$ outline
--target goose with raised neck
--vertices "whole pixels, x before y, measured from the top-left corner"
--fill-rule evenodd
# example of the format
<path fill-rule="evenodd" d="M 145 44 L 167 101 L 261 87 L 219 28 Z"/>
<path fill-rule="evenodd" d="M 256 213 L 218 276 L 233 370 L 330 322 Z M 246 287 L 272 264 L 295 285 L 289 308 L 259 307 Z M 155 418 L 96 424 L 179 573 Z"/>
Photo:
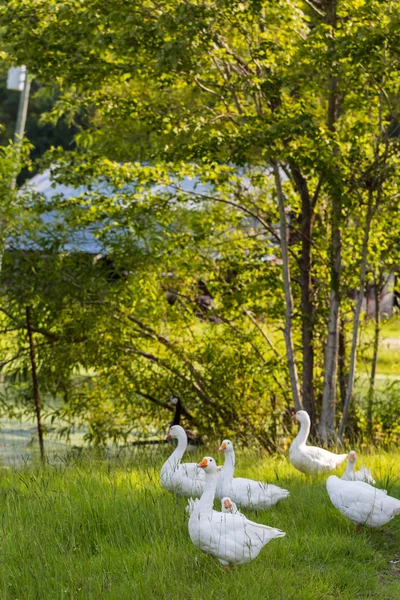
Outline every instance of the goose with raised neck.
<path fill-rule="evenodd" d="M 226 512 L 219 512 L 212 509 L 219 475 L 215 461 L 212 457 L 206 457 L 197 465 L 205 471 L 205 484 L 203 493 L 200 499 L 194 502 L 188 526 L 190 537 L 194 545 L 204 552 L 213 555 L 224 565 L 239 565 L 253 560 L 271 539 L 286 535 L 283 531 L 250 521 L 240 513 Z"/>
<path fill-rule="evenodd" d="M 357 456 L 355 451 L 351 450 L 348 456 L 348 463 L 345 471 L 341 478 L 342 480 L 353 481 L 363 481 L 369 484 L 374 484 L 376 483 L 372 476 L 371 470 L 367 469 L 364 464 L 359 471 L 354 471 L 356 460 L 357 462 Z"/>
<path fill-rule="evenodd" d="M 181 415 L 186 414 L 186 416 L 190 416 L 189 415 L 184 407 L 180 398 L 176 396 L 172 396 L 168 399 L 175 407 L 175 411 L 174 416 L 170 424 L 170 428 L 175 425 L 180 425 L 181 419 Z M 190 451 L 203 444 L 203 442 L 199 436 L 193 431 L 189 429 L 184 429 L 187 437 L 187 450 Z"/>
<path fill-rule="evenodd" d="M 235 455 L 233 445 L 230 440 L 224 440 L 220 446 L 219 450 L 224 452 L 225 457 L 224 462 L 217 485 L 217 497 L 221 499 L 226 496 L 230 497 L 235 503 L 242 507 L 247 507 L 253 509 L 264 509 L 273 506 L 280 500 L 286 498 L 290 495 L 289 491 L 274 485 L 246 478 L 234 478 L 235 460 Z"/>
<path fill-rule="evenodd" d="M 293 440 L 293 445 L 301 446 L 302 445 L 306 445 L 310 432 L 311 422 L 308 413 L 305 411 L 297 411 L 296 418 L 300 424 L 299 431 L 294 441 Z"/>
<path fill-rule="evenodd" d="M 347 458 L 347 454 L 336 454 L 319 447 L 309 446 L 306 444 L 310 431 L 310 419 L 308 414 L 305 410 L 300 410 L 291 418 L 300 422 L 300 430 L 290 447 L 289 453 L 290 461 L 294 467 L 304 473 L 315 475 L 319 473 L 328 472 L 333 470 Z"/>
<path fill-rule="evenodd" d="M 161 485 L 167 490 L 177 495 L 200 497 L 204 488 L 204 473 L 198 468 L 196 463 L 180 463 L 187 448 L 187 437 L 183 428 L 178 425 L 174 425 L 169 429 L 168 439 L 176 439 L 178 443 L 177 446 L 164 464 L 161 470 L 160 477 Z"/>
<path fill-rule="evenodd" d="M 185 432 L 181 426 L 177 425 L 172 425 L 167 436 L 167 439 L 177 439 L 177 444 L 175 449 L 174 449 L 167 462 L 170 462 L 171 466 L 175 466 L 179 464 L 187 448 L 187 438 Z"/>
<path fill-rule="evenodd" d="M 217 486 L 217 497 L 221 499 L 224 497 L 232 497 L 232 486 L 234 477 L 235 463 L 235 454 L 232 442 L 229 440 L 224 440 L 219 448 L 219 451 L 224 451 L 224 463 L 220 473 L 220 475 Z"/>

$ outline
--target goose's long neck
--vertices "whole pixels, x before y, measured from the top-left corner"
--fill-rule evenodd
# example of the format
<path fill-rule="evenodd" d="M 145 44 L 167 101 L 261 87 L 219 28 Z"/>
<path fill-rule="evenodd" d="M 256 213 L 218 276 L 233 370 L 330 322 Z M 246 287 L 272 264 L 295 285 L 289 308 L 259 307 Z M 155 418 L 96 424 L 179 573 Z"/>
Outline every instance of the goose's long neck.
<path fill-rule="evenodd" d="M 179 398 L 176 405 L 174 417 L 171 423 L 171 426 L 176 425 L 180 425 L 181 409 L 182 407 L 180 399 Z"/>
<path fill-rule="evenodd" d="M 223 467 L 220 474 L 221 478 L 224 483 L 230 483 L 232 480 L 234 475 L 235 461 L 235 455 L 233 449 L 229 451 L 225 451 L 225 458 Z"/>
<path fill-rule="evenodd" d="M 168 460 L 169 463 L 175 465 L 179 464 L 179 463 L 182 458 L 187 446 L 187 442 L 186 433 L 184 438 L 183 435 L 178 438 L 178 444 L 174 451 L 172 453 Z"/>
<path fill-rule="evenodd" d="M 349 459 L 348 461 L 345 473 L 346 474 L 350 476 L 353 474 L 355 463 L 355 461 L 352 462 L 351 463 Z"/>
<path fill-rule="evenodd" d="M 310 429 L 310 424 L 311 423 L 307 422 L 306 423 L 302 422 L 301 424 L 300 422 L 300 430 L 295 440 L 298 445 L 305 445 L 307 441 L 309 435 Z"/>
<path fill-rule="evenodd" d="M 213 510 L 213 504 L 216 491 L 217 484 L 218 478 L 218 473 L 205 473 L 205 481 L 204 490 L 202 495 L 200 499 L 196 504 L 195 512 L 207 512 Z"/>

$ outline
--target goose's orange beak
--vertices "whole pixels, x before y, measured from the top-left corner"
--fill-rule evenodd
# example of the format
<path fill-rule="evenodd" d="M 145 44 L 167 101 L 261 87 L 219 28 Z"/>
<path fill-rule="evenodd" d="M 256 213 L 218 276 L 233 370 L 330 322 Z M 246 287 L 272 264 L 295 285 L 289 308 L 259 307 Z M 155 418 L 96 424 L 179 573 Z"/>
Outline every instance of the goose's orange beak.
<path fill-rule="evenodd" d="M 294 423 L 296 420 L 296 413 L 292 413 L 291 418 L 291 419 Z"/>
<path fill-rule="evenodd" d="M 355 460 L 355 453 L 351 452 L 350 451 L 349 458 L 350 462 L 354 462 Z"/>
<path fill-rule="evenodd" d="M 196 465 L 201 468 L 206 468 L 208 465 L 208 460 L 205 458 L 203 458 L 201 462 Z"/>
<path fill-rule="evenodd" d="M 232 508 L 232 504 L 230 500 L 226 499 L 225 501 L 224 499 L 224 505 L 225 509 L 229 510 L 230 509 Z"/>
<path fill-rule="evenodd" d="M 224 444 L 223 442 L 219 448 L 219 452 L 220 451 L 226 450 L 226 446 L 225 441 Z"/>
<path fill-rule="evenodd" d="M 165 439 L 168 440 L 170 440 L 172 437 L 170 432 L 169 432 Z"/>

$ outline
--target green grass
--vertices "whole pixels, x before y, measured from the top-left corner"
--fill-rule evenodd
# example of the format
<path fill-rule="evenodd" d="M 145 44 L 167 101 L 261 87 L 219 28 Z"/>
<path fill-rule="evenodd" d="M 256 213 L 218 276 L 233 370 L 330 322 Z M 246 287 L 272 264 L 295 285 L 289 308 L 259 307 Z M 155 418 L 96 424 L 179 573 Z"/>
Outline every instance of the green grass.
<path fill-rule="evenodd" d="M 397 315 L 389 319 L 381 321 L 380 341 L 378 355 L 377 372 L 378 376 L 377 381 L 377 388 L 385 384 L 385 377 L 396 378 L 400 378 L 400 319 Z M 358 375 L 369 379 L 372 355 L 372 343 L 374 335 L 374 324 L 372 320 L 369 320 L 366 326 L 364 326 L 360 335 L 360 339 L 361 345 L 367 345 L 368 349 L 364 348 L 363 352 L 358 354 L 357 369 Z"/>
<path fill-rule="evenodd" d="M 1 524 L 0 529 L 0 598 L 24 600 L 88 599 L 101 600 L 215 600 L 327 600 L 400 599 L 399 567 L 390 563 L 400 546 L 400 516 L 381 530 L 364 529 L 356 535 L 354 526 L 336 511 L 326 494 L 324 478 L 313 480 L 295 471 L 284 456 L 262 457 L 246 450 L 238 455 L 237 473 L 267 480 L 290 490 L 292 496 L 268 511 L 247 514 L 254 519 L 287 531 L 286 538 L 271 541 L 254 562 L 225 571 L 215 559 L 202 553 L 192 545 L 188 535 L 185 499 L 178 499 L 160 488 L 157 475 L 169 448 L 163 448 L 152 453 L 139 452 L 130 457 L 109 462 L 92 458 L 71 459 L 56 467 L 48 466 L 43 470 L 33 467 L 20 471 L 2 471 L 0 489 Z M 400 497 L 399 472 L 400 450 L 391 453 L 382 451 L 362 457 L 378 479 L 378 483 L 396 497 Z M 201 454 L 216 454 L 213 448 L 203 450 Z"/>

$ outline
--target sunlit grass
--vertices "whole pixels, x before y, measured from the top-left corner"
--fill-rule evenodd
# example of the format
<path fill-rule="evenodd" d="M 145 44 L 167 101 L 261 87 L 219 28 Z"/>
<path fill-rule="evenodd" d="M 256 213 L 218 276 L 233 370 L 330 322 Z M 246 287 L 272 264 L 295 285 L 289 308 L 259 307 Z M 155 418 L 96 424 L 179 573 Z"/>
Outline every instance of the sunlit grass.
<path fill-rule="evenodd" d="M 290 490 L 292 496 L 269 511 L 248 514 L 252 519 L 283 529 L 288 536 L 271 542 L 251 564 L 224 570 L 216 560 L 203 554 L 192 545 L 188 535 L 185 499 L 178 499 L 161 489 L 158 480 L 159 469 L 169 449 L 162 448 L 109 461 L 88 457 L 67 460 L 57 466 L 1 472 L 0 498 L 1 514 L 0 543 L 2 559 L 0 565 L 0 597 L 5 599 L 44 600 L 68 599 L 211 600 L 267 599 L 276 600 L 361 600 L 365 599 L 394 600 L 400 597 L 400 581 L 396 574 L 396 565 L 390 563 L 400 546 L 400 516 L 381 530 L 363 530 L 357 535 L 352 524 L 341 516 L 331 504 L 325 490 L 325 476 L 314 480 L 295 471 L 284 456 L 259 455 L 247 450 L 237 453 L 237 474 L 250 476 L 276 483 Z M 400 451 L 375 451 L 358 458 L 371 468 L 379 486 L 400 498 L 399 471 Z M 190 460 L 194 460 L 205 454 L 217 455 L 214 447 L 203 449 Z"/>
<path fill-rule="evenodd" d="M 380 340 L 378 353 L 377 372 L 378 376 L 377 381 L 377 387 L 383 387 L 386 376 L 400 378 L 400 319 L 397 315 L 387 320 L 383 319 L 381 323 Z M 357 372 L 361 379 L 369 377 L 373 352 L 372 345 L 374 334 L 374 324 L 371 319 L 362 328 L 360 338 L 361 348 L 358 354 Z"/>

